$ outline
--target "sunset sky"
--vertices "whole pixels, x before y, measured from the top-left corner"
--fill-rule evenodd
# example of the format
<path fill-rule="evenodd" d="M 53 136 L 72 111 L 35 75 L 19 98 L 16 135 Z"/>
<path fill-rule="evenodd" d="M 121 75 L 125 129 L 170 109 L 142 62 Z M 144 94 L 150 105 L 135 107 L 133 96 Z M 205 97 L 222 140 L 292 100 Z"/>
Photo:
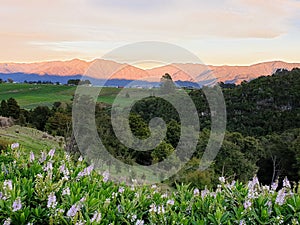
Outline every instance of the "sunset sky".
<path fill-rule="evenodd" d="M 263 61 L 280 60 L 291 62 L 300 62 L 300 0 L 211 0 L 207 1 L 193 0 L 59 0 L 52 1 L 36 0 L 0 0 L 0 62 L 29 62 L 51 60 L 65 60 L 76 58 L 87 60 L 98 58 L 115 48 L 138 41 L 161 41 L 175 44 L 187 49 L 195 54 L 206 64 L 221 65 L 247 65 Z"/>

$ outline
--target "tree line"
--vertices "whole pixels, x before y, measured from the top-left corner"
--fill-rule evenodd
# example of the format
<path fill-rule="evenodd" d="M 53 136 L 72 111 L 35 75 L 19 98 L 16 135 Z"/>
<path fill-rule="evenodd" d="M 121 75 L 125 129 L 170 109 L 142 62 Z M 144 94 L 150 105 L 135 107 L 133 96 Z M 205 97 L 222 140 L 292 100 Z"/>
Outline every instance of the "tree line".
<path fill-rule="evenodd" d="M 199 90 L 194 90 L 188 93 L 195 103 L 198 112 L 201 130 L 195 152 L 186 165 L 175 175 L 165 182 L 172 186 L 177 182 L 190 183 L 195 186 L 201 187 L 217 185 L 219 176 L 224 176 L 228 179 L 247 181 L 257 174 L 262 183 L 269 184 L 277 180 L 281 180 L 286 176 L 292 181 L 296 182 L 300 180 L 300 73 L 300 69 L 295 69 L 291 71 L 279 70 L 271 76 L 261 77 L 250 82 L 244 82 L 240 85 L 229 85 L 221 84 L 227 108 L 227 130 L 223 144 L 213 164 L 205 171 L 198 170 L 200 160 L 205 150 L 210 135 L 211 113 L 205 95 L 207 89 L 212 93 L 215 87 L 204 87 Z M 151 165 L 163 160 L 174 152 L 178 144 L 182 130 L 180 119 L 178 114 L 171 104 L 160 98 L 153 96 L 137 102 L 132 109 L 130 115 L 130 127 L 134 135 L 142 139 L 150 137 L 149 123 L 152 118 L 157 117 L 163 118 L 167 126 L 166 138 L 155 148 L 147 152 L 138 151 L 125 147 L 117 138 L 111 125 L 111 106 L 100 103 L 96 103 L 96 119 L 97 131 L 103 143 L 112 155 L 126 163 L 131 164 Z M 57 102 L 50 108 L 46 106 L 39 106 L 32 110 L 25 110 L 20 108 L 14 98 L 1 101 L 0 115 L 13 117 L 20 125 L 35 127 L 40 130 L 49 132 L 50 134 L 63 136 L 68 140 L 74 141 L 72 134 L 72 104 Z M 86 109 L 89 104 L 93 104 L 92 100 L 86 99 Z M 72 150 L 76 151 L 76 143 L 71 145 Z M 170 168 L 177 165 L 175 160 L 169 166 Z M 161 177 L 165 174 L 154 174 Z M 73 101 L 80 97 L 74 96 Z M 173 86 L 167 83 L 168 88 Z M 172 92 L 177 91 L 172 88 Z"/>

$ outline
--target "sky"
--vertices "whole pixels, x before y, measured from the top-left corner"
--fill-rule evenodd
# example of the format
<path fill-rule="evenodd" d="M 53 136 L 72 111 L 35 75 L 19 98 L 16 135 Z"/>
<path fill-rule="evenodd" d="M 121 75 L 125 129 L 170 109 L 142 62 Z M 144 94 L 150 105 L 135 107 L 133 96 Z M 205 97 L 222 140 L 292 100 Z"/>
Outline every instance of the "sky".
<path fill-rule="evenodd" d="M 75 0 L 57 0 L 53 1 L 35 0 L 0 0 L 0 62 L 30 62 L 60 60 L 68 60 L 77 58 L 90 61 L 124 45 L 142 41 L 159 41 L 174 44 L 184 48 L 197 55 L 203 63 L 211 65 L 248 65 L 260 62 L 278 60 L 289 62 L 300 62 L 300 0 L 212 0 L 208 1 L 194 0 Z"/>

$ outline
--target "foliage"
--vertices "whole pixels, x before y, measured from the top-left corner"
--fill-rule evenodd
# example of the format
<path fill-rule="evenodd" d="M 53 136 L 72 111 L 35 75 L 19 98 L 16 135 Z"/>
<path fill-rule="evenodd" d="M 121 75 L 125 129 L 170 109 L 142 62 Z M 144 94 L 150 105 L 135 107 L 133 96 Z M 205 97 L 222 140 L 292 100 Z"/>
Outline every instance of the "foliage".
<path fill-rule="evenodd" d="M 162 94 L 167 94 L 174 93 L 175 91 L 175 85 L 170 74 L 166 73 L 166 74 L 162 76 L 161 81 L 161 85 L 160 90 Z"/>
<path fill-rule="evenodd" d="M 50 111 L 49 107 L 45 106 L 37 106 L 32 112 L 31 110 L 29 121 L 31 124 L 39 130 L 45 131 L 45 126 L 47 122 L 47 121 L 51 115 L 51 111 Z"/>
<path fill-rule="evenodd" d="M 63 102 L 70 102 L 72 97 L 77 87 L 71 86 L 58 85 L 42 84 L 17 84 L 4 83 L 0 85 L 0 92 L 1 100 L 7 100 L 10 98 L 14 98 L 22 108 L 29 109 L 33 109 L 38 106 L 47 106 L 49 107 L 53 105 L 53 103 L 58 101 Z"/>
<path fill-rule="evenodd" d="M 49 117 L 45 125 L 45 129 L 50 133 L 56 136 L 56 135 L 65 137 L 69 137 L 70 136 L 71 128 L 71 117 L 65 113 L 61 112 L 57 111 L 59 112 L 55 112 L 51 117 Z"/>
<path fill-rule="evenodd" d="M 0 139 L 0 151 L 5 150 L 10 146 L 11 142 L 7 140 L 3 139 Z"/>
<path fill-rule="evenodd" d="M 201 190 L 184 185 L 177 185 L 174 191 L 161 189 L 155 185 L 151 186 L 139 185 L 134 180 L 132 184 L 116 184 L 109 180 L 109 173 L 99 174 L 92 165 L 88 165 L 80 158 L 76 159 L 64 153 L 52 149 L 48 152 L 43 151 L 39 154 L 28 153 L 20 148 L 17 144 L 13 144 L 12 148 L 8 148 L 1 156 L 0 189 L 0 223 L 25 224 L 119 224 L 217 224 L 297 224 L 300 219 L 300 196 L 297 189 L 292 189 L 289 181 L 285 178 L 284 187 L 276 192 L 277 183 L 267 186 L 261 186 L 255 176 L 247 185 L 236 181 L 229 183 L 221 176 L 217 189 L 206 189 Z"/>
<path fill-rule="evenodd" d="M 67 83 L 69 85 L 78 85 L 80 81 L 80 79 L 69 79 Z"/>
<path fill-rule="evenodd" d="M 88 85 L 92 83 L 88 80 L 73 79 L 69 79 L 67 82 L 68 85 L 76 85 L 74 86 L 81 85 Z"/>
<path fill-rule="evenodd" d="M 228 131 L 237 131 L 245 135 L 257 137 L 277 133 L 282 133 L 289 129 L 296 128 L 300 128 L 300 69 L 294 69 L 291 71 L 279 70 L 271 76 L 264 76 L 243 84 L 231 89 L 225 89 L 223 90 L 226 103 L 228 118 Z"/>
<path fill-rule="evenodd" d="M 300 168 L 299 159 L 298 155 L 300 150 L 299 145 L 297 145 L 297 141 L 300 137 L 300 129 L 292 129 L 286 131 L 280 135 L 276 134 L 266 136 L 261 138 L 261 144 L 264 150 L 263 154 L 261 158 L 258 163 L 259 169 L 258 174 L 261 178 L 262 182 L 267 183 L 271 183 L 279 177 L 283 177 L 288 176 L 290 180 L 297 181 L 300 179 Z"/>
<path fill-rule="evenodd" d="M 22 127 L 18 125 L 14 125 L 14 126 L 2 129 L 0 129 L 0 143 L 3 143 L 3 146 L 7 147 L 7 144 L 11 144 L 17 140 L 25 149 L 33 149 L 34 153 L 38 153 L 41 149 L 53 147 L 57 148 L 62 147 L 64 143 L 64 139 L 63 138 L 58 136 L 54 137 L 49 135 L 45 135 L 45 133 L 32 128 L 24 127 Z"/>
<path fill-rule="evenodd" d="M 248 82 L 244 82 L 238 86 L 221 83 L 227 107 L 227 130 L 223 144 L 215 160 L 206 173 L 199 172 L 195 163 L 199 162 L 205 150 L 210 134 L 211 114 L 205 93 L 213 93 L 214 88 L 204 87 L 199 90 L 190 91 L 189 94 L 193 100 L 198 111 L 201 130 L 196 151 L 191 160 L 177 175 L 165 182 L 174 187 L 176 182 L 191 183 L 195 186 L 203 187 L 207 185 L 213 187 L 217 185 L 219 176 L 226 176 L 229 180 L 237 179 L 243 182 L 248 181 L 256 172 L 262 184 L 270 184 L 277 179 L 281 182 L 286 175 L 293 182 L 300 181 L 300 155 L 299 151 L 300 105 L 300 69 L 295 69 L 291 71 L 279 70 L 273 75 L 262 77 Z M 106 104 L 96 103 L 96 122 L 98 134 L 107 150 L 116 158 L 129 164 L 151 165 L 160 161 L 172 153 L 178 144 L 182 129 L 188 129 L 181 126 L 179 115 L 171 104 L 162 98 L 155 97 L 155 90 L 151 90 L 151 96 L 135 103 L 131 110 L 129 121 L 132 134 L 139 138 L 146 139 L 151 135 L 148 125 L 151 120 L 156 117 L 162 118 L 167 126 L 166 136 L 160 145 L 149 151 L 136 151 L 125 146 L 117 139 L 111 124 L 111 107 Z M 75 89 L 69 86 L 10 84 L 2 84 L 0 93 L 7 99 L 8 93 L 19 98 L 22 94 L 27 97 L 29 90 L 37 96 L 45 96 L 44 89 L 50 97 L 53 91 L 59 92 L 50 100 L 54 102 L 53 107 L 39 106 L 29 111 L 22 109 L 20 111 L 15 101 L 11 100 L 15 109 L 10 112 L 6 100 L 1 101 L 0 113 L 7 115 L 20 114 L 15 123 L 46 131 L 53 135 L 62 135 L 67 140 L 76 141 L 71 134 L 71 102 L 60 101 L 55 97 L 60 96 L 71 97 Z M 111 103 L 119 92 L 118 88 L 103 88 L 100 93 L 99 100 Z M 140 94 L 139 90 L 131 90 L 129 99 L 124 92 L 117 104 L 126 104 Z M 161 80 L 171 82 L 170 78 L 167 73 Z M 94 106 L 83 105 L 83 111 Z M 186 102 L 177 102 L 184 106 Z M 91 143 L 87 139 L 85 144 Z M 181 100 L 176 97 L 176 102 Z M 81 120 L 87 120 L 84 116 Z M 86 130 L 90 129 L 87 124 Z"/>
<path fill-rule="evenodd" d="M 7 101 L 3 100 L 1 101 L 0 110 L 0 115 L 5 116 L 3 117 L 8 117 L 8 116 L 13 118 L 14 119 L 18 119 L 20 116 L 20 107 L 17 102 L 14 98 L 9 98 Z"/>
<path fill-rule="evenodd" d="M 0 111 L 0 115 L 4 116 L 2 117 L 7 117 L 8 115 L 8 106 L 6 100 L 2 100 L 1 102 Z"/>

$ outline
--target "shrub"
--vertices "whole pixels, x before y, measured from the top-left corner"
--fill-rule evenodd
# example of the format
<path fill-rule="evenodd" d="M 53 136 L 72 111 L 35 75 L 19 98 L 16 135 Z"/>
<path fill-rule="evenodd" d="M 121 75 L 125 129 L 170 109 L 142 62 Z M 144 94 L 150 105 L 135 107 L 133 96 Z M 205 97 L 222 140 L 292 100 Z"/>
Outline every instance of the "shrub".
<path fill-rule="evenodd" d="M 300 196 L 297 189 L 292 189 L 289 181 L 285 178 L 283 188 L 276 192 L 277 182 L 271 186 L 261 186 L 256 176 L 247 185 L 236 181 L 229 183 L 222 177 L 216 190 L 208 189 L 198 190 L 185 185 L 177 185 L 174 192 L 154 186 L 138 186 L 134 181 L 132 185 L 116 184 L 109 180 L 108 172 L 101 174 L 95 171 L 92 165 L 87 165 L 81 157 L 78 159 L 53 149 L 48 152 L 44 151 L 37 155 L 23 151 L 15 144 L 1 155 L 0 190 L 0 224 L 26 224 L 30 223 L 37 224 L 165 224 L 204 224 L 297 224 L 300 219 Z M 3 162 L 4 158 L 9 160 Z"/>
<path fill-rule="evenodd" d="M 10 146 L 11 142 L 9 142 L 9 141 L 4 139 L 0 139 L 0 151 L 5 150 L 9 147 L 7 146 Z"/>

